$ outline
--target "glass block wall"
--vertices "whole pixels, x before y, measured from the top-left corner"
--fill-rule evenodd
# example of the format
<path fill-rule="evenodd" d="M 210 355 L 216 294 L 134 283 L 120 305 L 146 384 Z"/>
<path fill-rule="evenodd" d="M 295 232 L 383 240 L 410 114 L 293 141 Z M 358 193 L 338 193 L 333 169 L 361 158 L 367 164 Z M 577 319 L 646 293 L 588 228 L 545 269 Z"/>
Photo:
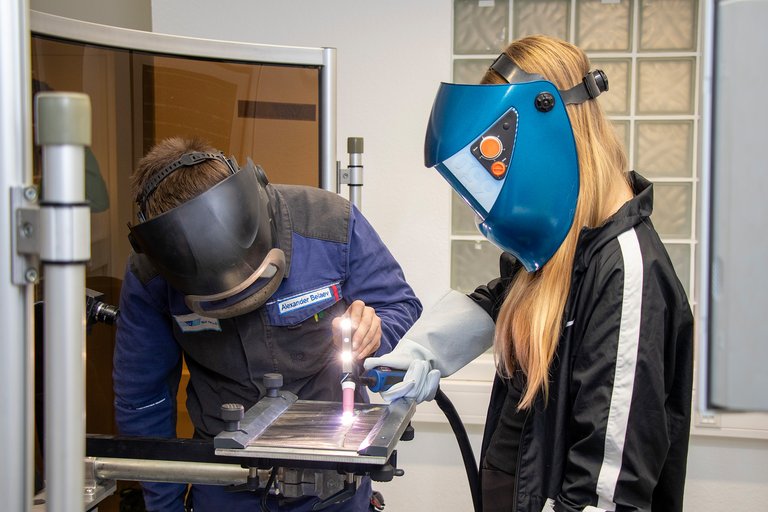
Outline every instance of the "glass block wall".
<path fill-rule="evenodd" d="M 689 298 L 693 299 L 696 219 L 697 145 L 700 50 L 700 4 L 695 0 L 454 0 L 453 27 L 453 80 L 458 83 L 477 83 L 493 60 L 511 40 L 531 34 L 547 34 L 570 41 L 587 51 L 594 68 L 603 69 L 609 77 L 610 91 L 598 98 L 625 144 L 632 168 L 654 182 L 655 201 L 652 219 L 665 244 Z M 454 193 L 452 211 L 451 285 L 454 289 L 467 292 L 497 276 L 499 249 L 486 241 L 477 230 L 471 210 Z"/>

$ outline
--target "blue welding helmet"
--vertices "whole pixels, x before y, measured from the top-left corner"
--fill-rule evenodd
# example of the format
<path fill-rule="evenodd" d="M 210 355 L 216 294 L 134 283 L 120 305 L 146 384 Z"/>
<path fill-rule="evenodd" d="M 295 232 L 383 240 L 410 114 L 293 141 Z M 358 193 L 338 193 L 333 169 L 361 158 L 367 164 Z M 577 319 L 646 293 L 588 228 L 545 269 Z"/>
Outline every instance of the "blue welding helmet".
<path fill-rule="evenodd" d="M 519 69 L 505 53 L 490 66 L 510 83 L 499 85 L 470 85 L 441 83 L 433 105 L 425 139 L 425 165 L 436 169 L 475 212 L 479 229 L 486 238 L 503 250 L 512 253 L 529 272 L 539 270 L 560 247 L 572 224 L 579 192 L 579 165 L 574 137 L 565 104 L 588 101 L 608 89 L 607 77 L 599 70 L 589 72 L 581 83 L 566 91 L 561 91 L 551 82 L 538 75 L 529 74 Z"/>

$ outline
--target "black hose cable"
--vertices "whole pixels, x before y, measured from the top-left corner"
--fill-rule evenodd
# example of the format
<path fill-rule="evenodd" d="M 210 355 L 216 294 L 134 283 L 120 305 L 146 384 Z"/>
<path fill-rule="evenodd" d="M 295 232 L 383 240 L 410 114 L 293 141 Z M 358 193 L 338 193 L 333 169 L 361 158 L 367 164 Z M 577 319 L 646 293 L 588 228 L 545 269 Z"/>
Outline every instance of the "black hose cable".
<path fill-rule="evenodd" d="M 264 492 L 261 498 L 260 507 L 262 512 L 269 512 L 269 508 L 267 503 L 267 499 L 270 491 L 274 483 L 278 467 L 273 467 L 267 482 L 265 486 Z"/>
<path fill-rule="evenodd" d="M 438 406 L 444 413 L 457 439 L 466 471 L 472 499 L 474 512 L 482 512 L 482 504 L 480 490 L 479 469 L 465 428 L 453 404 L 438 386 L 435 396 L 435 400 Z"/>

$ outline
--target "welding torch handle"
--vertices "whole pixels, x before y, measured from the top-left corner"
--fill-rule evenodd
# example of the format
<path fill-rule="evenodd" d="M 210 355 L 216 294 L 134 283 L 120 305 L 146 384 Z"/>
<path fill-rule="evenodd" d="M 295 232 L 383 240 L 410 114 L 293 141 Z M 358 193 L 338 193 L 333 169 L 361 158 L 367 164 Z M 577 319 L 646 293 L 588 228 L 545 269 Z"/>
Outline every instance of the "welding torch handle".
<path fill-rule="evenodd" d="M 373 392 L 380 392 L 388 390 L 392 386 L 402 381 L 406 372 L 401 370 L 396 370 L 385 367 L 378 367 L 368 370 L 361 378 L 361 382 L 369 388 Z"/>

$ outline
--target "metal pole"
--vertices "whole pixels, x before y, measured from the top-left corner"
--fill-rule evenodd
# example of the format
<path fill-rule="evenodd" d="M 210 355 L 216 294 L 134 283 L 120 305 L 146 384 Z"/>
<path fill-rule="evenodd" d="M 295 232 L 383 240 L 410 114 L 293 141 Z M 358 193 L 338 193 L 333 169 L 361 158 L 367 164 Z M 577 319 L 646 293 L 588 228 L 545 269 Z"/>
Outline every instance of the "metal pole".
<path fill-rule="evenodd" d="M 347 170 L 349 174 L 348 184 L 349 192 L 349 199 L 351 203 L 355 205 L 358 209 L 362 210 L 362 199 L 363 171 L 362 156 L 364 143 L 362 137 L 349 137 L 347 140 L 347 151 L 349 154 L 349 166 Z"/>
<path fill-rule="evenodd" d="M 32 298 L 33 288 L 23 279 L 15 279 L 14 270 L 18 276 L 20 260 L 14 249 L 15 229 L 14 213 L 11 203 L 12 189 L 18 189 L 31 184 L 31 88 L 28 6 L 26 0 L 3 0 L 0 5 L 0 113 L 0 229 L 0 323 L 2 330 L 0 361 L 0 400 L 3 418 L 0 422 L 0 438 L 4 441 L 3 454 L 0 458 L 0 494 L 4 510 L 24 511 L 30 509 L 33 492 L 33 351 L 33 311 Z"/>
<path fill-rule="evenodd" d="M 341 195 L 341 185 L 347 185 L 348 189 L 349 201 L 360 210 L 362 210 L 362 199 L 363 171 L 362 156 L 364 144 L 362 137 L 349 137 L 347 140 L 347 151 L 349 155 L 349 166 L 343 169 L 340 162 L 337 162 L 337 168 L 336 193 Z"/>
<path fill-rule="evenodd" d="M 84 146 L 90 145 L 91 131 L 90 101 L 87 95 L 79 93 L 39 93 L 36 98 L 36 137 L 43 150 L 43 199 L 40 205 L 40 259 L 44 267 L 43 285 L 45 306 L 44 327 L 45 362 L 45 437 L 46 493 L 50 511 L 75 511 L 84 509 L 85 403 L 85 265 L 90 257 L 90 213 L 85 198 Z"/>
<path fill-rule="evenodd" d="M 186 483 L 212 485 L 236 485 L 246 483 L 250 474 L 250 470 L 234 464 L 194 463 L 175 461 L 151 460 L 140 459 L 92 458 L 94 475 L 99 479 L 122 480 L 132 480 L 174 483 Z"/>
<path fill-rule="evenodd" d="M 696 297 L 698 304 L 698 379 L 696 393 L 696 405 L 702 417 L 713 418 L 713 412 L 709 410 L 709 354 L 710 326 L 709 322 L 710 304 L 711 264 L 711 195 L 713 147 L 712 143 L 714 106 L 714 83 L 715 35 L 717 2 L 704 2 L 703 40 L 700 134 L 701 148 L 700 153 L 699 209 L 700 229 L 697 267 L 699 282 Z"/>
<path fill-rule="evenodd" d="M 320 70 L 320 99 L 319 103 L 320 131 L 320 187 L 326 190 L 335 191 L 337 182 L 336 169 L 337 94 L 336 48 L 323 48 L 323 59 L 324 63 Z"/>

